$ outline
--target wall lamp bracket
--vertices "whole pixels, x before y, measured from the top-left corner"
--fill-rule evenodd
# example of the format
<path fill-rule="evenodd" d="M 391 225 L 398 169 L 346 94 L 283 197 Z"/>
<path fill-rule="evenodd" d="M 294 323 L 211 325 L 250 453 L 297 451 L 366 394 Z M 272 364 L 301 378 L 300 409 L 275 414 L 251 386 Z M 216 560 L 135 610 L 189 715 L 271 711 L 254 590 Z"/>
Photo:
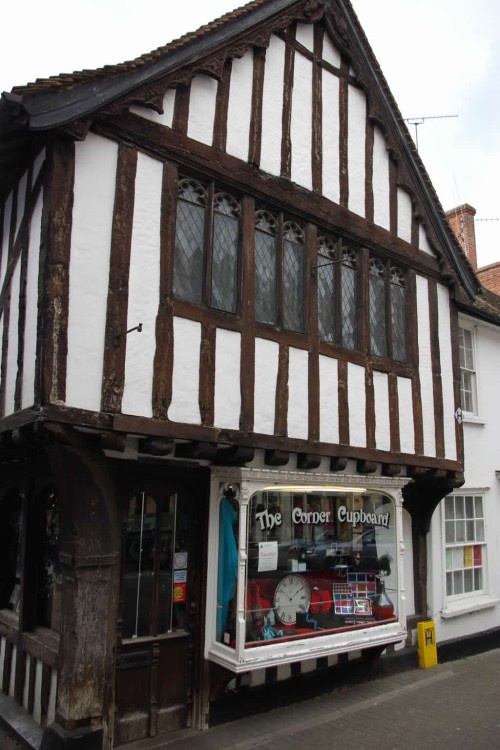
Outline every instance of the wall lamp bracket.
<path fill-rule="evenodd" d="M 123 336 L 125 336 L 134 331 L 137 331 L 138 333 L 142 332 L 143 324 L 139 323 L 138 325 L 128 330 L 114 335 L 113 338 L 113 346 L 117 349 L 120 345 L 120 341 Z"/>

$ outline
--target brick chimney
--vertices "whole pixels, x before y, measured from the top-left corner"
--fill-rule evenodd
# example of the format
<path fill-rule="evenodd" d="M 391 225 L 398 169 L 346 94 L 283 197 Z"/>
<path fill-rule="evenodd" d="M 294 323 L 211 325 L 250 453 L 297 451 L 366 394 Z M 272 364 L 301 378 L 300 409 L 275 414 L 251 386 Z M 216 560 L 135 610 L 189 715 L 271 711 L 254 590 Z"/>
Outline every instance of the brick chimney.
<path fill-rule="evenodd" d="M 468 204 L 463 204 L 449 211 L 445 212 L 451 227 L 474 270 L 477 270 L 477 262 L 474 217 L 477 211 Z"/>

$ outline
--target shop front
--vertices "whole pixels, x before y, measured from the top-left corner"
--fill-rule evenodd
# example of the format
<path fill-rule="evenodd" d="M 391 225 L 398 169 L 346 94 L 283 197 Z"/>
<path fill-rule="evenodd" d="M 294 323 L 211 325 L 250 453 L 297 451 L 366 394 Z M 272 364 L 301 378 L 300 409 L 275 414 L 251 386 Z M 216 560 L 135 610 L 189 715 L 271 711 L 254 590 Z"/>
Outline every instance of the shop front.
<path fill-rule="evenodd" d="M 403 641 L 406 637 L 403 582 L 402 495 L 404 480 L 353 476 L 341 478 L 297 472 L 253 472 L 249 469 L 213 474 L 207 597 L 206 657 L 235 674 L 268 667 L 359 650 L 381 650 L 388 645 Z"/>

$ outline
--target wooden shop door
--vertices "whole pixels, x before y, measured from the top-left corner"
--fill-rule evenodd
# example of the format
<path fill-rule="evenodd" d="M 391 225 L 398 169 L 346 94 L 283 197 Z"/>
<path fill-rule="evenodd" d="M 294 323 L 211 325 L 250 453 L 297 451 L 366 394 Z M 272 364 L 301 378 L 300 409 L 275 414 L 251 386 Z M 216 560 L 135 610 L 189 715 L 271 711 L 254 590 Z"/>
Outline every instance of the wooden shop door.
<path fill-rule="evenodd" d="M 191 725 L 191 711 L 197 647 L 202 585 L 197 574 L 202 566 L 198 557 L 204 543 L 201 538 L 200 508 L 207 505 L 188 488 L 164 486 L 138 490 L 128 499 L 123 522 L 121 609 L 121 636 L 118 643 L 115 706 L 116 710 L 115 745 L 142 738 L 151 737 Z"/>

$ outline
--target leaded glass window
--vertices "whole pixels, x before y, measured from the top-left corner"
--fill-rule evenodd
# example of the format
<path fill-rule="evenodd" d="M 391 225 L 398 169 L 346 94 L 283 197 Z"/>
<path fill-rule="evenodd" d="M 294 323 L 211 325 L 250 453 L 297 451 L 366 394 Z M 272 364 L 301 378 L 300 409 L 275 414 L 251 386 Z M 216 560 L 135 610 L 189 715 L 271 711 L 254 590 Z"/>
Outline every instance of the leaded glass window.
<path fill-rule="evenodd" d="M 354 349 L 357 347 L 358 330 L 357 311 L 357 273 L 358 261 L 357 252 L 345 246 L 342 250 L 341 281 L 341 300 L 342 344 L 345 348 Z"/>
<path fill-rule="evenodd" d="M 230 312 L 235 312 L 237 308 L 237 284 L 240 208 L 238 202 L 226 193 L 216 193 L 214 201 L 214 224 L 213 233 L 211 307 Z"/>
<path fill-rule="evenodd" d="M 186 178 L 179 181 L 176 216 L 173 292 L 177 299 L 195 304 L 205 304 L 216 309 L 234 313 L 238 306 L 238 279 L 240 232 L 240 206 L 238 201 L 228 193 L 215 191 L 213 185 L 206 187 L 196 180 Z"/>
<path fill-rule="evenodd" d="M 385 299 L 386 275 L 385 269 L 382 263 L 377 259 L 371 258 L 369 268 L 369 305 L 370 327 L 370 340 L 371 352 L 378 356 L 387 356 L 387 335 Z"/>
<path fill-rule="evenodd" d="M 174 283 L 173 288 L 174 294 L 178 299 L 198 304 L 202 303 L 202 287 L 204 260 L 204 248 L 205 220 L 207 201 L 207 194 L 205 189 L 199 182 L 189 179 L 182 179 L 179 185 L 177 203 L 174 262 Z"/>
<path fill-rule="evenodd" d="M 332 238 L 324 236 L 319 236 L 317 246 L 318 265 L 317 272 L 318 318 L 318 329 L 319 335 L 322 340 L 334 343 L 335 341 L 336 322 L 335 299 L 335 271 L 336 243 Z"/>
<path fill-rule="evenodd" d="M 287 222 L 284 226 L 284 254 L 283 267 L 284 289 L 284 324 L 285 328 L 299 332 L 304 331 L 304 234 L 301 228 L 294 222 Z"/>
<path fill-rule="evenodd" d="M 257 320 L 266 323 L 277 324 L 277 242 L 278 226 L 276 218 L 269 211 L 260 210 L 256 212 L 255 227 L 255 315 Z"/>
<path fill-rule="evenodd" d="M 392 353 L 395 360 L 402 361 L 406 361 L 406 281 L 404 273 L 400 268 L 391 267 L 391 313 L 392 335 Z"/>

